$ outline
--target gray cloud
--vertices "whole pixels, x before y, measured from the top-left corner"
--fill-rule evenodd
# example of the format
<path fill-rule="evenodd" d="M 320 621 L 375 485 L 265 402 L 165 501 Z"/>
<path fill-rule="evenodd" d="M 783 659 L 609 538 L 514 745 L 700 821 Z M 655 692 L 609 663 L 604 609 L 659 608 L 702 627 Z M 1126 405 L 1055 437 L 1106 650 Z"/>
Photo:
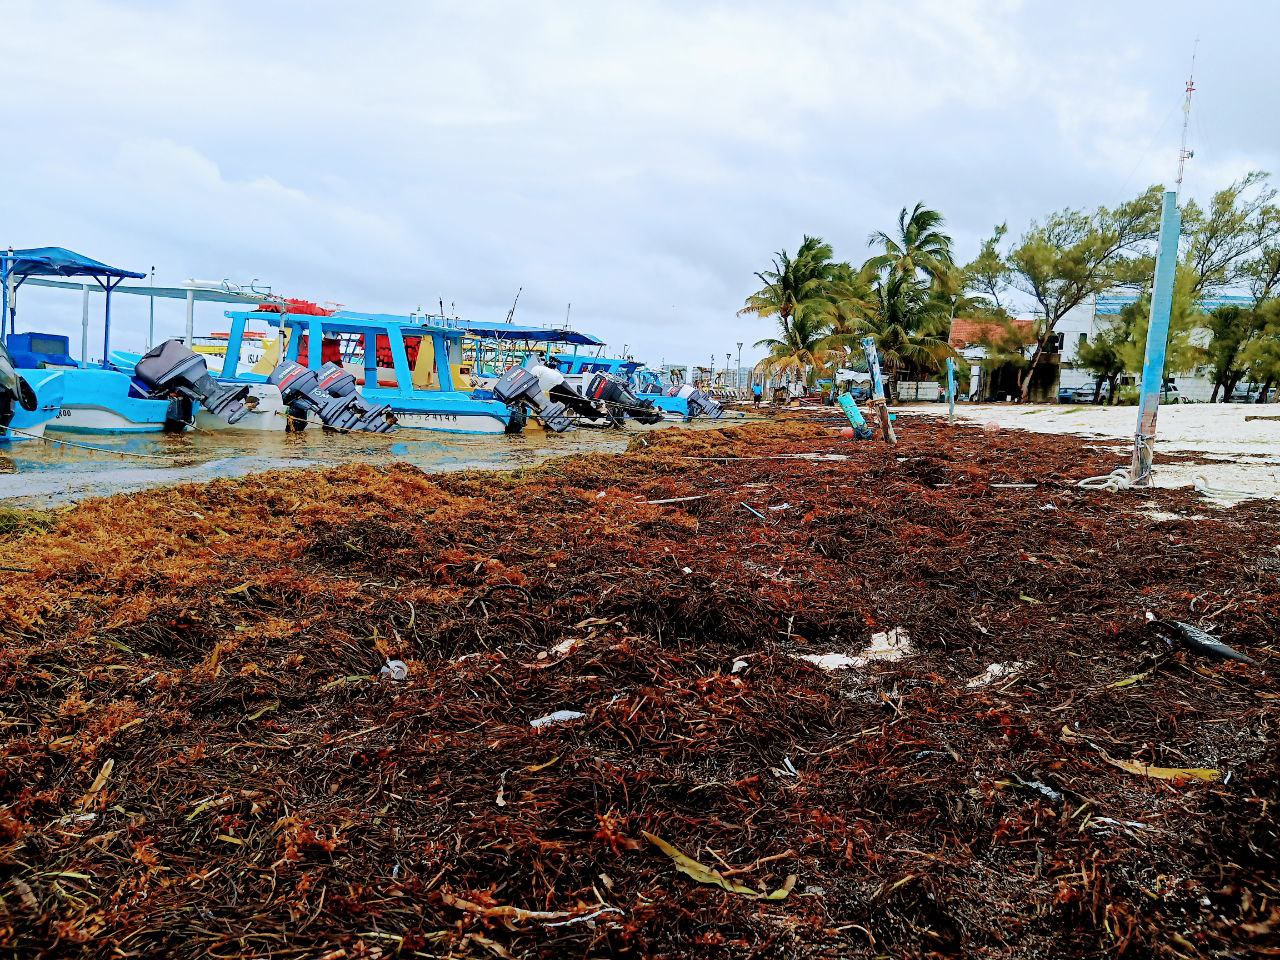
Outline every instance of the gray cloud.
<path fill-rule="evenodd" d="M 771 252 L 813 232 L 832 240 L 841 256 L 860 260 L 868 232 L 891 223 L 898 207 L 922 200 L 944 211 L 965 255 L 996 222 L 1017 229 L 1054 208 L 1120 200 L 1172 172 L 1181 88 L 1194 36 L 1201 39 L 1191 193 L 1207 193 L 1250 167 L 1275 168 L 1280 138 L 1265 117 L 1277 98 L 1268 41 L 1280 19 L 1271 4 L 1059 4 L 996 2 L 803 4 L 169 3 L 7 2 L 0 42 L 0 84 L 24 106 L 7 111 L 0 242 L 17 246 L 60 244 L 136 269 L 156 264 L 159 283 L 195 278 L 265 279 L 281 292 L 373 310 L 405 311 L 442 297 L 471 318 L 500 318 L 521 285 L 521 320 L 558 321 L 571 300 L 576 323 L 648 359 L 702 359 L 767 334 L 767 324 L 733 316 Z M 69 330 L 79 322 L 77 299 L 24 290 L 20 324 Z M 120 344 L 141 342 L 143 308 L 123 305 Z M 181 308 L 163 305 L 161 329 L 180 330 Z M 217 311 L 206 310 L 200 324 L 217 326 Z"/>

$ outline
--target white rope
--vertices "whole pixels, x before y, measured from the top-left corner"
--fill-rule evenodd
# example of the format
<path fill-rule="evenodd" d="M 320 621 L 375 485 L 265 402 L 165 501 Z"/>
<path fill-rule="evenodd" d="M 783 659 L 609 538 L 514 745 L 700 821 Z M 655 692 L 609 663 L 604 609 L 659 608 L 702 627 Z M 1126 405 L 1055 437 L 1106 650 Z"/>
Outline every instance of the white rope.
<path fill-rule="evenodd" d="M 152 459 L 168 461 L 187 461 L 192 460 L 190 456 L 179 454 L 149 454 L 98 446 L 59 438 L 54 438 L 24 431 L 13 427 L 8 427 L 8 433 L 44 441 L 49 444 L 67 446 L 115 455 L 145 459 Z"/>
<path fill-rule="evenodd" d="M 1129 489 L 1131 485 L 1128 468 L 1120 467 L 1106 475 L 1086 478 L 1077 482 L 1078 487 L 1088 489 L 1099 489 L 1114 492 Z"/>
<path fill-rule="evenodd" d="M 1197 492 L 1207 497 L 1218 500 L 1236 502 L 1257 497 L 1257 493 L 1210 486 L 1204 476 L 1195 476 L 1194 481 L 1194 487 Z"/>

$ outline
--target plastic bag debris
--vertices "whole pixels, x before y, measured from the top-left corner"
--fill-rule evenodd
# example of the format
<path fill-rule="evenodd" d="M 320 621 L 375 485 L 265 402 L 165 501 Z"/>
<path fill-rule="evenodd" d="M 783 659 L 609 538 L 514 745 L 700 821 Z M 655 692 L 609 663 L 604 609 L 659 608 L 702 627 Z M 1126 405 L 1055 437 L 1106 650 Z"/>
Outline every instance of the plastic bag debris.
<path fill-rule="evenodd" d="M 380 676 L 396 681 L 402 681 L 408 678 L 408 666 L 404 661 L 389 659 L 382 667 L 379 672 Z"/>
<path fill-rule="evenodd" d="M 997 680 L 1014 675 L 1019 672 L 1028 665 L 1024 662 L 1014 662 L 1009 664 L 997 663 L 989 665 L 983 674 L 970 680 L 965 686 L 971 689 L 987 686 Z"/>
<path fill-rule="evenodd" d="M 912 653 L 909 633 L 903 628 L 894 628 L 889 631 L 876 633 L 871 636 L 869 645 L 856 656 L 836 652 L 824 654 L 801 654 L 796 657 L 813 664 L 823 670 L 830 671 L 852 668 L 861 668 L 874 661 L 895 662 Z"/>
<path fill-rule="evenodd" d="M 586 713 L 570 710 L 557 710 L 552 713 L 530 721 L 530 727 L 538 729 L 557 724 L 572 722 L 584 718 Z"/>

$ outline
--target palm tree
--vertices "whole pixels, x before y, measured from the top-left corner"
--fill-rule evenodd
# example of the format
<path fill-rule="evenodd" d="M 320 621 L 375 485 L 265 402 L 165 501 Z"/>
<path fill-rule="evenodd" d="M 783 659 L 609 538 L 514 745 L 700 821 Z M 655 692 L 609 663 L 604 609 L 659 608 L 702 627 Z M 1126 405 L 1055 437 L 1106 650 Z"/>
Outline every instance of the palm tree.
<path fill-rule="evenodd" d="M 897 234 L 893 237 L 882 231 L 873 232 L 868 239 L 868 246 L 883 245 L 884 253 L 871 258 L 864 266 L 877 274 L 887 268 L 892 276 L 918 278 L 923 275 L 934 287 L 945 292 L 953 292 L 956 276 L 950 236 L 942 231 L 944 220 L 942 215 L 918 202 L 910 212 L 904 207 L 900 212 Z"/>
<path fill-rule="evenodd" d="M 779 337 L 761 339 L 755 343 L 756 348 L 767 348 L 770 354 L 758 363 L 756 369 L 762 376 L 788 376 L 801 378 L 811 385 L 838 355 L 837 345 L 846 338 L 832 334 L 830 322 L 821 310 L 811 306 L 802 308 L 787 319 L 779 318 Z"/>
<path fill-rule="evenodd" d="M 793 259 L 785 250 L 779 251 L 774 258 L 772 269 L 755 274 L 763 285 L 761 289 L 747 297 L 744 307 L 738 311 L 738 315 L 754 314 L 761 317 L 777 316 L 786 324 L 808 302 L 824 299 L 828 293 L 828 287 L 838 266 L 834 261 L 832 246 L 819 238 L 805 235 Z"/>
<path fill-rule="evenodd" d="M 917 278 L 886 267 L 876 279 L 868 298 L 858 306 L 857 319 L 850 332 L 871 336 L 875 339 L 890 394 L 899 373 L 906 369 L 941 370 L 946 357 L 954 352 L 947 342 L 945 330 L 951 309 L 950 299 L 939 296 Z"/>

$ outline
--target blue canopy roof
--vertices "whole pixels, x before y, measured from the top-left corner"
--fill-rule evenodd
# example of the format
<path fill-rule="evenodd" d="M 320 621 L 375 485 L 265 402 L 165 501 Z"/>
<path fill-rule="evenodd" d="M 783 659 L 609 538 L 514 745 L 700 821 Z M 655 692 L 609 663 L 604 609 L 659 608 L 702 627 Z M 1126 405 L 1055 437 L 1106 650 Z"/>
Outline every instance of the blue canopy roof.
<path fill-rule="evenodd" d="M 6 275 L 27 276 L 85 276 L 142 279 L 147 274 L 110 266 L 62 247 L 43 247 L 16 250 L 5 256 L 3 271 Z"/>
<path fill-rule="evenodd" d="M 466 332 L 475 337 L 503 340 L 517 340 L 544 343 L 565 343 L 586 346 L 601 346 L 605 343 L 591 335 L 567 329 L 545 328 L 526 326 L 509 323 L 472 323 L 468 322 L 463 324 Z"/>
<path fill-rule="evenodd" d="M 232 320 L 251 317 L 274 326 L 285 324 L 292 326 L 307 327 L 313 322 L 318 322 L 326 333 L 378 333 L 394 327 L 408 328 L 409 335 L 438 334 L 453 338 L 462 338 L 464 327 L 438 317 L 366 313 L 344 310 L 324 315 L 284 312 L 272 309 L 256 309 L 245 311 L 225 311 L 223 315 Z"/>

